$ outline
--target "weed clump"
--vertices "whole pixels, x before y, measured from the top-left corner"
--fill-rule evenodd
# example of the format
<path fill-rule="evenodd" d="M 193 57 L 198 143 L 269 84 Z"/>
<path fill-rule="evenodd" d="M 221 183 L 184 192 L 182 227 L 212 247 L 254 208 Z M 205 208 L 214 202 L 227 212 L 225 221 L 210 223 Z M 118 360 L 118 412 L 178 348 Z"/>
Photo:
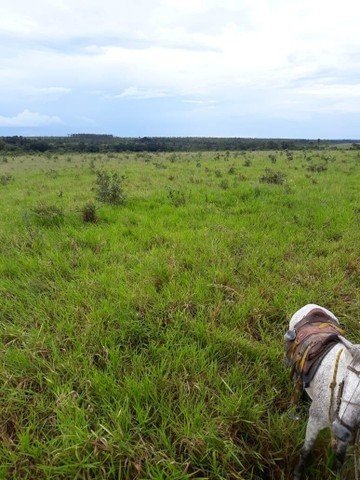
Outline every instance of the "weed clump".
<path fill-rule="evenodd" d="M 14 179 L 12 175 L 8 174 L 2 174 L 0 178 L 0 184 L 2 185 L 6 185 L 14 181 Z"/>
<path fill-rule="evenodd" d="M 272 163 L 273 164 L 275 164 L 277 160 L 276 155 L 274 154 L 269 154 L 268 156 L 270 160 Z"/>
<path fill-rule="evenodd" d="M 88 202 L 82 207 L 81 211 L 82 215 L 82 219 L 84 223 L 96 223 L 98 220 L 96 210 L 96 205 L 92 202 Z"/>
<path fill-rule="evenodd" d="M 64 220 L 64 214 L 63 209 L 55 205 L 49 204 L 51 205 L 45 204 L 39 204 L 39 205 L 31 209 L 31 211 L 37 223 L 40 225 L 49 227 L 54 226 L 58 226 L 62 224 Z"/>
<path fill-rule="evenodd" d="M 244 161 L 243 166 L 248 167 L 252 166 L 251 165 L 251 160 L 248 158 L 247 157 Z"/>
<path fill-rule="evenodd" d="M 182 206 L 186 204 L 186 197 L 184 192 L 180 190 L 169 188 L 168 193 L 168 197 L 170 201 L 173 205 L 177 207 Z"/>
<path fill-rule="evenodd" d="M 262 176 L 260 176 L 259 180 L 261 183 L 276 184 L 284 184 L 285 180 L 286 180 L 286 176 L 283 172 L 279 171 L 275 171 L 269 168 L 267 168 Z"/>
<path fill-rule="evenodd" d="M 327 170 L 327 166 L 322 164 L 316 164 L 314 165 L 309 165 L 307 168 L 307 170 L 311 172 L 315 172 L 318 173 L 323 172 Z"/>
<path fill-rule="evenodd" d="M 115 205 L 120 205 L 125 203 L 125 195 L 123 189 L 122 181 L 124 177 L 120 176 L 116 173 L 109 174 L 108 172 L 100 171 L 97 172 L 96 187 L 96 198 L 101 202 L 110 204 Z"/>

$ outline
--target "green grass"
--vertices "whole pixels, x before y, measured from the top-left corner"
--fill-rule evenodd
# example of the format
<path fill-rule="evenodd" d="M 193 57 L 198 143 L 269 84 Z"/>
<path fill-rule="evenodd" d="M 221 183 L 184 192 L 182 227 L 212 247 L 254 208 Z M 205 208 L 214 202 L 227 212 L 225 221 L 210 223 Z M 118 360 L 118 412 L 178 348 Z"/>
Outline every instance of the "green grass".
<path fill-rule="evenodd" d="M 359 152 L 342 150 L 335 152 L 293 152 L 293 161 L 277 152 L 275 164 L 265 152 L 240 155 L 204 154 L 54 155 L 17 157 L 0 164 L 0 175 L 11 175 L 13 180 L 0 185 L 0 314 L 1 329 L 0 402 L 0 479 L 288 479 L 304 437 L 307 406 L 302 407 L 301 421 L 295 422 L 288 413 L 292 385 L 283 362 L 283 336 L 290 316 L 305 303 L 317 302 L 334 311 L 345 325 L 349 339 L 359 342 Z M 82 222 L 82 207 L 94 201 L 97 169 L 122 174 L 126 204 L 118 206 L 96 203 L 97 223 Z M 328 476 L 329 436 L 325 434 L 317 441 L 310 470 L 315 480 Z M 285 174 L 284 184 L 270 184 L 263 180 L 267 168 Z M 310 171 L 316 165 L 325 165 L 326 171 Z M 352 472 L 351 456 L 346 469 Z"/>

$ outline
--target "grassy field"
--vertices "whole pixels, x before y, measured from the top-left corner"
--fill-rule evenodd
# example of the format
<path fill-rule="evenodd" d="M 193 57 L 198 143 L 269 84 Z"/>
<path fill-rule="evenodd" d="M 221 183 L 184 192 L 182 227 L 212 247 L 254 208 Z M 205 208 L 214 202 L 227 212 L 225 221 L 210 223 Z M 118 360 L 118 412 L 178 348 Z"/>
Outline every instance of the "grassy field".
<path fill-rule="evenodd" d="M 0 478 L 13 479 L 288 479 L 303 439 L 308 405 L 302 405 L 299 422 L 289 416 L 292 385 L 283 362 L 283 337 L 290 316 L 304 304 L 315 302 L 335 311 L 351 339 L 360 343 L 359 328 L 360 153 L 340 149 L 334 152 L 217 154 L 50 155 L 0 158 L 0 319 L 1 323 L 0 418 Z M 122 180 L 126 201 L 123 206 L 96 202 L 97 223 L 83 222 L 82 209 L 87 202 L 96 200 L 96 171 L 116 172 L 126 177 Z M 329 435 L 325 432 L 317 442 L 309 471 L 312 479 L 328 479 Z M 351 450 L 345 469 L 349 478 L 353 478 Z"/>

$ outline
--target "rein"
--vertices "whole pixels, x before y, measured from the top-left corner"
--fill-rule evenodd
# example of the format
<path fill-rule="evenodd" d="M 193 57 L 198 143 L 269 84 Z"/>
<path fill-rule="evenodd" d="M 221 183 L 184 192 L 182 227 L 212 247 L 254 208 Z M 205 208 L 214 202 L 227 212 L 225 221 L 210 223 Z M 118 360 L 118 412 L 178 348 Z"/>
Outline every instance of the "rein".
<path fill-rule="evenodd" d="M 358 379 L 358 383 L 353 391 L 349 400 L 343 398 L 343 393 L 345 381 L 340 382 L 337 397 L 336 408 L 335 413 L 335 417 L 339 422 L 342 425 L 346 428 L 353 434 L 358 430 L 359 426 L 352 427 L 345 422 L 342 417 L 344 416 L 349 405 L 360 407 L 360 403 L 351 401 L 354 395 L 360 384 L 360 370 L 355 369 L 352 365 L 353 361 L 347 367 L 348 370 L 357 375 Z M 341 418 L 339 414 L 342 401 L 347 404 Z M 332 406 L 331 404 L 329 409 L 329 413 Z M 332 392 L 333 394 L 333 389 Z"/>

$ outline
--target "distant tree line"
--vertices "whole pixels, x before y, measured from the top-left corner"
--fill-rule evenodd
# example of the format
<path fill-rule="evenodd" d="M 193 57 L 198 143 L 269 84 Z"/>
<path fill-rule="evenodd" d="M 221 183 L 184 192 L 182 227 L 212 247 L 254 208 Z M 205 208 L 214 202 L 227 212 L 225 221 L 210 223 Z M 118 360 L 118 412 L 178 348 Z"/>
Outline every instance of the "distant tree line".
<path fill-rule="evenodd" d="M 201 137 L 116 137 L 112 135 L 98 134 L 80 134 L 71 134 L 66 137 L 24 137 L 20 136 L 0 137 L 0 152 L 26 153 L 37 152 L 55 152 L 64 153 L 69 152 L 90 153 L 113 152 L 179 152 L 216 151 L 277 150 L 294 150 L 330 147 L 340 143 L 352 144 L 352 148 L 360 148 L 360 143 L 356 140 L 327 140 L 287 139 L 237 138 Z"/>

